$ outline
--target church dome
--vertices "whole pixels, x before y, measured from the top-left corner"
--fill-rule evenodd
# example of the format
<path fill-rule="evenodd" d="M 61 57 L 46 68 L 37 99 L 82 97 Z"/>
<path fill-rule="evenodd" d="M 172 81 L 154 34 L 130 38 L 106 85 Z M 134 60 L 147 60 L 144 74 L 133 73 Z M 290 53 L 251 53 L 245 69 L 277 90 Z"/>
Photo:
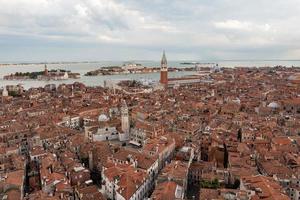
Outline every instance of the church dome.
<path fill-rule="evenodd" d="M 271 102 L 270 105 L 269 103 L 267 107 L 275 109 L 280 107 L 278 103 L 274 102 Z"/>
<path fill-rule="evenodd" d="M 99 114 L 98 121 L 101 122 L 105 122 L 109 120 L 109 119 L 105 114 L 101 114 L 100 116 Z"/>
<path fill-rule="evenodd" d="M 298 74 L 294 74 L 296 75 L 290 75 L 288 78 L 289 81 L 299 80 L 300 79 L 300 75 Z"/>

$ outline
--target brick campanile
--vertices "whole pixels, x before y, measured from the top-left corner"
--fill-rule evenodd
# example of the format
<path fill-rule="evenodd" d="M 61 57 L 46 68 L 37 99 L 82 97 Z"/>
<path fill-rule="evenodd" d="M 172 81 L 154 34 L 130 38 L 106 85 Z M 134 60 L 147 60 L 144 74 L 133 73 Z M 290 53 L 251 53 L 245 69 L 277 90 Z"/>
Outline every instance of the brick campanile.
<path fill-rule="evenodd" d="M 167 61 L 165 53 L 165 52 L 164 50 L 161 62 L 160 80 L 160 83 L 166 85 L 168 84 L 168 72 Z"/>

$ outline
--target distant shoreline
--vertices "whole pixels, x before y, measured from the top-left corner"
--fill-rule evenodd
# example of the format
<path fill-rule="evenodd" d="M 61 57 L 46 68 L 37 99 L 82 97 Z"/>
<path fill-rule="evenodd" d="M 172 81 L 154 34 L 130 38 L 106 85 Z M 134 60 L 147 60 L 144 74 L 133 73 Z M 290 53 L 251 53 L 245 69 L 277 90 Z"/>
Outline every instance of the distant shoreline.
<path fill-rule="evenodd" d="M 252 59 L 247 60 L 239 59 L 229 59 L 219 60 L 215 59 L 217 60 L 190 60 L 192 61 L 186 60 L 171 60 L 168 62 L 176 62 L 184 64 L 185 63 L 189 64 L 204 63 L 226 62 L 273 62 L 280 61 L 278 62 L 287 61 L 293 61 L 300 62 L 300 59 L 256 59 L 258 60 Z M 104 60 L 102 61 L 63 61 L 43 62 L 28 62 L 24 61 L 22 62 L 1 62 L 0 60 L 0 68 L 1 66 L 20 65 L 36 65 L 55 64 L 70 64 L 93 63 L 112 62 L 127 62 L 129 61 L 119 60 Z M 132 60 L 135 62 L 156 62 L 153 60 Z"/>
<path fill-rule="evenodd" d="M 38 65 L 53 64 L 79 64 L 83 63 L 81 64 L 88 63 L 98 63 L 101 61 L 96 61 L 92 62 L 88 61 L 85 61 L 81 62 L 36 62 L 28 63 L 24 62 L 16 63 L 0 63 L 0 67 L 3 66 L 21 65 Z"/>

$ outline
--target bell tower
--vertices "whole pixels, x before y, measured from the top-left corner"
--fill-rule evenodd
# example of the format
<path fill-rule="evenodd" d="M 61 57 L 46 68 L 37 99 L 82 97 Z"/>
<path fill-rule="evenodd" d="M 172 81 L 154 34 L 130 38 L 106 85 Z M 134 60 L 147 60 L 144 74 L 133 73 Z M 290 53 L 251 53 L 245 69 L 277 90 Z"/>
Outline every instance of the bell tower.
<path fill-rule="evenodd" d="M 48 69 L 46 64 L 45 63 L 44 70 L 44 76 L 48 76 L 49 74 L 48 73 Z"/>
<path fill-rule="evenodd" d="M 121 114 L 121 125 L 122 133 L 119 134 L 119 139 L 120 141 L 124 141 L 129 140 L 130 127 L 129 114 L 128 108 L 125 100 L 122 101 Z"/>
<path fill-rule="evenodd" d="M 6 86 L 3 87 L 2 95 L 3 97 L 7 97 L 8 96 L 8 92 Z"/>
<path fill-rule="evenodd" d="M 168 83 L 168 70 L 167 61 L 165 53 L 165 51 L 163 51 L 163 55 L 161 60 L 161 64 L 160 79 L 160 83 L 164 85 L 167 85 Z"/>
<path fill-rule="evenodd" d="M 128 133 L 129 131 L 129 117 L 128 108 L 125 100 L 123 100 L 121 110 L 121 120 L 122 130 L 124 133 Z"/>

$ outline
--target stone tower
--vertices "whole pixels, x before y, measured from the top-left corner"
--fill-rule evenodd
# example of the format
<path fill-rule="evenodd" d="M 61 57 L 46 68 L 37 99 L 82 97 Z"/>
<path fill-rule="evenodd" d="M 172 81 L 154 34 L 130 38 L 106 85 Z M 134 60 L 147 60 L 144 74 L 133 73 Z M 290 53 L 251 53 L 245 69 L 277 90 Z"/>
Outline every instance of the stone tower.
<path fill-rule="evenodd" d="M 129 121 L 129 114 L 127 105 L 125 100 L 123 100 L 121 110 L 121 125 L 123 133 L 129 133 L 130 126 Z"/>
<path fill-rule="evenodd" d="M 2 95 L 3 97 L 7 97 L 8 96 L 8 92 L 6 86 L 3 87 Z"/>
<path fill-rule="evenodd" d="M 45 65 L 44 68 L 44 76 L 48 76 L 49 75 L 47 65 Z"/>
<path fill-rule="evenodd" d="M 166 86 L 168 83 L 168 70 L 167 61 L 165 53 L 165 52 L 164 50 L 163 55 L 161 60 L 161 64 L 160 79 L 160 83 Z"/>
<path fill-rule="evenodd" d="M 122 142 L 128 141 L 129 139 L 130 129 L 129 114 L 127 105 L 125 100 L 122 101 L 121 114 L 121 128 L 122 130 L 120 134 L 119 132 L 119 140 Z"/>

